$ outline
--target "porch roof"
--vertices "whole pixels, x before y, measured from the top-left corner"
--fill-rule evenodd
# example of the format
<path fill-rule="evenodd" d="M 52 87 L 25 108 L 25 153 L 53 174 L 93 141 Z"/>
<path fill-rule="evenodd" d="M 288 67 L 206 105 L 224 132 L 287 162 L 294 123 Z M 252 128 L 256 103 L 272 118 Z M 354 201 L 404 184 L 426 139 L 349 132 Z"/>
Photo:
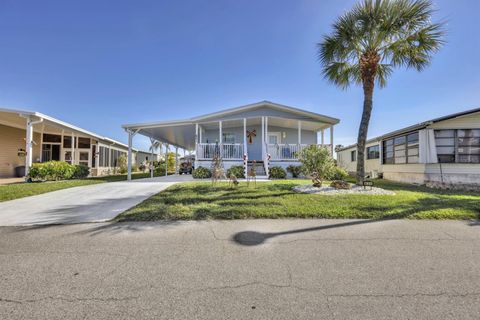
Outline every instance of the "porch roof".
<path fill-rule="evenodd" d="M 125 144 L 107 137 L 103 136 L 97 134 L 81 128 L 38 112 L 32 111 L 4 108 L 0 108 L 0 124 L 21 129 L 26 130 L 26 116 L 36 120 L 42 120 L 41 122 L 33 125 L 34 132 L 40 133 L 43 131 L 47 133 L 61 134 L 63 130 L 65 135 L 73 133 L 78 136 L 83 136 L 92 138 L 111 145 L 122 146 L 120 147 L 128 148 L 129 147 Z M 134 151 L 138 151 L 135 148 Z"/>
<path fill-rule="evenodd" d="M 195 125 L 200 124 L 205 127 L 214 126 L 213 122 L 224 121 L 223 128 L 238 125 L 239 121 L 246 117 L 249 125 L 255 125 L 260 123 L 260 117 L 265 116 L 269 117 L 269 125 L 277 125 L 285 127 L 295 127 L 300 120 L 302 123 L 302 128 L 310 130 L 320 130 L 334 125 L 339 123 L 339 119 L 308 111 L 267 101 L 263 101 L 255 103 L 221 111 L 186 119 L 143 123 L 126 124 L 121 126 L 127 130 L 133 130 L 143 135 L 172 145 L 191 150 L 195 148 Z"/>

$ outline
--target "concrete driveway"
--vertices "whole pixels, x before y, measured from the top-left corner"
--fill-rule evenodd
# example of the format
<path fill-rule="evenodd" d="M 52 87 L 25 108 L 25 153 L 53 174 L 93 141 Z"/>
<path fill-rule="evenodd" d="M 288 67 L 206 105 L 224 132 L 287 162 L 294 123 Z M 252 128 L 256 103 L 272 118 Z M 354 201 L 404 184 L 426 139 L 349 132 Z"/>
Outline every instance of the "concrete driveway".
<path fill-rule="evenodd" d="M 151 179 L 140 179 L 129 182 L 119 182 L 105 183 L 71 188 L 0 203 L 0 226 L 12 226 L 42 224 L 66 224 L 88 222 L 99 222 L 109 220 L 153 195 L 178 182 L 193 180 L 188 174 L 179 176 L 158 177 Z"/>
<path fill-rule="evenodd" d="M 480 224 L 467 221 L 420 221 L 392 220 L 388 221 L 346 220 L 287 219 L 195 222 L 95 224 L 0 228 L 0 319 L 271 319 L 473 319 L 480 320 Z"/>

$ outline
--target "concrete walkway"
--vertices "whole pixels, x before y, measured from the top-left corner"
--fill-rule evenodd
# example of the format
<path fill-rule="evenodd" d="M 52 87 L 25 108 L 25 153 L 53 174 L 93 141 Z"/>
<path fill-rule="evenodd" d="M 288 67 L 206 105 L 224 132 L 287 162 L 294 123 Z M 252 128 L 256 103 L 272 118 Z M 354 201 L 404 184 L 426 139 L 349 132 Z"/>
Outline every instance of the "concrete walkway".
<path fill-rule="evenodd" d="M 14 226 L 44 224 L 65 224 L 107 221 L 151 196 L 178 182 L 193 180 L 190 175 L 178 176 L 158 177 L 151 179 L 140 179 L 129 182 L 119 182 L 105 183 L 71 188 L 43 194 L 0 203 L 0 226 Z"/>

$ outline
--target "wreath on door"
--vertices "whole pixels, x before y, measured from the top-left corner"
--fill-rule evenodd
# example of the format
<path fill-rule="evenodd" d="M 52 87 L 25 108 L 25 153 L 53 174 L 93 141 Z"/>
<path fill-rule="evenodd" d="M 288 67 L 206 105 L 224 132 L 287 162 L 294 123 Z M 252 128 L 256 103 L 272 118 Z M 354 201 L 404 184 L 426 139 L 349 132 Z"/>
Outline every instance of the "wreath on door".
<path fill-rule="evenodd" d="M 248 143 L 251 144 L 253 143 L 253 138 L 256 137 L 256 131 L 255 129 L 251 131 L 247 130 L 246 133 L 246 135 L 248 139 Z"/>

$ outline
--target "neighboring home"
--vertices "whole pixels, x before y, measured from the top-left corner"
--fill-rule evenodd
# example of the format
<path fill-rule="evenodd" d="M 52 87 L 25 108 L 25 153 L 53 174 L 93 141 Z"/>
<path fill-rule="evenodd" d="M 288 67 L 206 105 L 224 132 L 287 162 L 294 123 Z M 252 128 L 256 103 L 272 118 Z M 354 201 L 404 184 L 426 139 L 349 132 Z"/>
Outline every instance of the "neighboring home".
<path fill-rule="evenodd" d="M 339 123 L 338 119 L 315 113 L 267 101 L 242 106 L 188 119 L 123 125 L 129 134 L 129 143 L 131 147 L 133 136 L 137 133 L 151 138 L 152 142 L 161 142 L 165 145 L 195 151 L 195 168 L 201 166 L 210 168 L 213 157 L 217 156 L 221 157 L 225 169 L 235 165 L 243 166 L 245 173 L 255 160 L 261 170 L 260 175 L 268 175 L 269 168 L 273 166 L 281 166 L 285 168 L 290 165 L 299 165 L 298 154 L 305 147 L 312 144 L 320 144 L 326 146 L 333 154 L 333 126 Z M 330 144 L 325 144 L 325 137 L 324 133 L 325 129 L 329 129 Z"/>
<path fill-rule="evenodd" d="M 367 141 L 366 148 L 366 173 L 375 176 L 381 173 L 385 179 L 414 183 L 434 185 L 442 184 L 453 185 L 461 185 L 480 184 L 480 108 L 438 118 L 395 131 Z M 355 145 L 337 148 L 337 160 L 339 165 L 351 172 L 356 172 L 357 153 Z"/>
<path fill-rule="evenodd" d="M 160 161 L 160 157 L 159 153 L 155 152 L 151 153 L 153 152 L 142 151 L 138 150 L 136 153 L 136 161 L 137 165 L 145 164 L 150 162 L 151 161 Z"/>
<path fill-rule="evenodd" d="M 44 162 L 52 160 L 64 161 L 70 163 L 87 165 L 90 169 L 90 175 L 95 176 L 109 174 L 115 172 L 114 168 L 118 166 L 118 157 L 127 154 L 127 145 L 109 138 L 101 136 L 83 129 L 37 112 L 0 108 L 0 177 L 6 177 L 23 176 L 24 172 L 28 173 L 28 169 L 34 162 Z"/>

